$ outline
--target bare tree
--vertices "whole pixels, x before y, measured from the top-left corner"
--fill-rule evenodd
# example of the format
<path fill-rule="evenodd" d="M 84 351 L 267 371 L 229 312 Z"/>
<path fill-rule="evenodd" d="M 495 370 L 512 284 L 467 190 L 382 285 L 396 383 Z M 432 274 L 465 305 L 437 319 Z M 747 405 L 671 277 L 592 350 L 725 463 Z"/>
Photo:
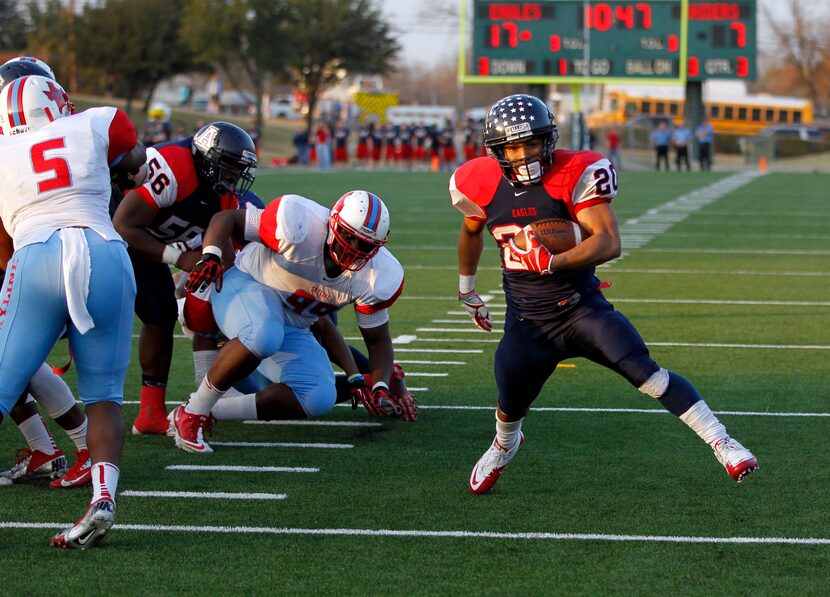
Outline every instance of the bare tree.
<path fill-rule="evenodd" d="M 823 97 L 820 82 L 821 78 L 820 74 L 830 57 L 830 38 L 826 34 L 829 20 L 823 3 L 800 0 L 781 0 L 776 2 L 778 12 L 774 13 L 769 2 L 760 3 L 761 13 L 773 36 L 773 56 L 778 56 L 782 66 L 789 66 L 797 75 L 798 81 L 808 94 L 817 110 L 825 106 L 826 97 Z M 789 19 L 780 18 L 782 13 L 788 14 Z"/>

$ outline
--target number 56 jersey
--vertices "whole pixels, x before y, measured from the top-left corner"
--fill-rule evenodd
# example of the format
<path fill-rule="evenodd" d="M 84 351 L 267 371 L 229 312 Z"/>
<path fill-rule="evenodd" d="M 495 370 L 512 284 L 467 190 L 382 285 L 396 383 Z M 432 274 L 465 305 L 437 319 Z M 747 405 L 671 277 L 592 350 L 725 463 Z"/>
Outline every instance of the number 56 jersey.
<path fill-rule="evenodd" d="M 403 268 L 394 256 L 383 246 L 363 268 L 356 271 L 344 271 L 334 279 L 327 276 L 324 258 L 330 210 L 306 198 L 296 195 L 285 195 L 274 200 L 263 210 L 248 208 L 245 235 L 246 240 L 256 241 L 249 244 L 237 255 L 235 266 L 259 282 L 276 290 L 285 306 L 286 323 L 296 327 L 309 327 L 320 317 L 336 311 L 353 302 L 359 326 L 363 328 L 377 327 L 389 321 L 386 309 L 393 304 L 403 290 L 404 276 Z"/>
<path fill-rule="evenodd" d="M 91 108 L 82 113 L 57 119 L 40 129 L 13 136 L 0 135 L 0 215 L 17 249 L 29 244 L 47 241 L 54 231 L 66 227 L 84 227 L 93 229 L 106 240 L 121 240 L 110 221 L 108 207 L 111 189 L 109 165 L 114 159 L 135 146 L 136 140 L 135 128 L 122 110 L 110 107 Z"/>
<path fill-rule="evenodd" d="M 538 184 L 514 187 L 504 178 L 497 160 L 488 157 L 471 160 L 459 167 L 451 178 L 449 188 L 453 204 L 465 217 L 484 222 L 499 248 L 503 270 L 503 284 L 507 305 L 521 317 L 542 321 L 554 319 L 562 313 L 557 303 L 570 299 L 575 293 L 587 294 L 597 289 L 599 282 L 594 275 L 594 268 L 558 271 L 550 275 L 543 275 L 527 269 L 525 265 L 512 259 L 508 246 L 508 241 L 530 223 L 547 218 L 557 218 L 575 221 L 580 210 L 602 203 L 610 202 L 617 192 L 617 175 L 609 161 L 600 155 L 589 151 L 570 151 L 558 149 L 554 153 L 553 162 Z"/>

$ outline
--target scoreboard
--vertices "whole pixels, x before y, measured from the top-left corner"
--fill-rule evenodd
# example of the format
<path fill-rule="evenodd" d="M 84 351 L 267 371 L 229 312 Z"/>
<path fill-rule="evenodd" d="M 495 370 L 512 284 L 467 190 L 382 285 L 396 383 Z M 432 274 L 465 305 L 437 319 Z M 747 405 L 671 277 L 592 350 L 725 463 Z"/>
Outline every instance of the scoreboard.
<path fill-rule="evenodd" d="M 588 78 L 597 82 L 677 82 L 710 78 L 755 78 L 755 0 L 740 0 L 733 2 L 701 2 L 697 0 L 620 0 L 616 1 L 560 0 L 517 1 L 513 0 L 472 0 L 472 59 L 469 67 L 465 64 L 466 51 L 460 57 L 460 74 L 463 82 L 507 82 L 524 83 L 585 82 Z M 462 0 L 462 29 L 466 23 L 467 0 Z M 462 48 L 466 48 L 466 34 L 462 31 Z"/>

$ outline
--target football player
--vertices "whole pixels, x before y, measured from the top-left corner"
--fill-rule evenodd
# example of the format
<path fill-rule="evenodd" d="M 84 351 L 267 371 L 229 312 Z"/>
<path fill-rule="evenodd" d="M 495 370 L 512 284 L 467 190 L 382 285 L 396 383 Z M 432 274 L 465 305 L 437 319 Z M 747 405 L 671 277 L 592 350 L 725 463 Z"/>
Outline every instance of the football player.
<path fill-rule="evenodd" d="M 117 207 L 113 219 L 116 229 L 128 244 L 137 284 L 135 311 L 142 323 L 139 341 L 139 360 L 141 368 L 141 403 L 139 413 L 132 426 L 133 434 L 166 434 L 169 427 L 165 403 L 166 389 L 172 357 L 174 329 L 178 314 L 174 282 L 169 265 L 189 272 L 200 256 L 201 238 L 213 215 L 222 210 L 237 209 L 239 199 L 253 184 L 257 162 L 254 144 L 247 132 L 228 122 L 215 122 L 204 126 L 191 138 L 147 148 L 147 179 L 141 187 L 129 193 Z M 201 366 L 198 360 L 212 354 L 215 349 L 215 342 L 201 336 L 193 339 L 197 371 Z M 232 257 L 233 252 L 228 248 L 226 254 Z"/>
<path fill-rule="evenodd" d="M 486 331 L 492 330 L 492 317 L 476 289 L 476 274 L 483 246 L 483 231 L 488 229 L 500 251 L 507 308 L 503 337 L 496 352 L 494 370 L 499 392 L 495 439 L 473 469 L 468 488 L 476 494 L 489 490 L 525 441 L 521 429 L 524 416 L 561 360 L 583 356 L 616 372 L 642 392 L 656 399 L 707 443 L 730 475 L 739 482 L 759 467 L 754 455 L 732 438 L 688 380 L 654 362 L 636 328 L 605 299 L 593 268 L 621 255 L 620 232 L 611 202 L 617 191 L 617 174 L 608 160 L 593 152 L 555 149 L 558 133 L 553 117 L 542 100 L 528 95 L 511 95 L 493 104 L 486 118 L 484 140 L 490 156 L 469 161 L 456 170 L 448 185 L 453 204 L 464 216 L 458 240 L 459 299 L 477 326 Z M 550 253 L 533 233 L 529 224 L 542 218 L 562 218 L 578 222 L 591 236 L 571 249 L 555 255 Z M 512 239 L 523 230 L 530 241 L 522 251 Z"/>
<path fill-rule="evenodd" d="M 144 147 L 138 143 L 134 126 L 122 110 L 110 107 L 93 108 L 72 116 L 66 91 L 51 78 L 33 75 L 14 80 L 0 94 L 0 188 L 5 189 L 0 216 L 14 242 L 15 250 L 9 261 L 0 301 L 0 421 L 7 416 L 65 328 L 77 368 L 79 397 L 85 403 L 88 420 L 87 440 L 92 463 L 92 500 L 85 514 L 72 526 L 51 538 L 54 546 L 84 549 L 96 545 L 114 524 L 116 491 L 123 440 L 121 405 L 131 346 L 132 306 L 135 296 L 135 283 L 124 243 L 113 227 L 107 209 L 110 193 L 111 168 L 135 176 L 145 161 Z"/>
<path fill-rule="evenodd" d="M 340 334 L 329 336 L 339 362 L 345 368 L 355 396 L 376 416 L 395 415 L 414 421 L 418 413 L 412 396 L 402 401 L 390 393 L 393 357 L 388 310 L 403 290 L 403 267 L 384 246 L 389 232 L 389 214 L 381 199 L 366 191 L 350 191 L 337 200 L 330 210 L 299 195 L 284 195 L 271 202 L 265 210 L 250 209 L 217 213 L 206 232 L 202 256 L 188 278 L 188 292 L 202 292 L 215 282 L 216 290 L 210 294 L 211 309 L 221 332 L 231 340 L 224 345 L 195 394 L 171 414 L 177 446 L 187 451 L 204 453 L 212 451 L 203 437 L 212 410 L 230 387 L 257 369 L 265 358 L 276 364 L 279 383 L 271 384 L 262 392 L 244 397 L 245 404 L 236 404 L 239 410 L 260 419 L 311 417 L 328 411 L 336 400 L 335 380 L 326 352 L 308 328 L 318 320 L 325 325 L 326 315 L 354 303 L 357 320 L 368 349 L 371 371 L 371 390 L 356 367 L 351 352 Z M 222 278 L 222 246 L 234 232 L 242 232 L 250 243 L 236 257 L 235 266 Z"/>
<path fill-rule="evenodd" d="M 17 424 L 29 447 L 19 449 L 14 464 L 9 470 L 0 472 L 0 476 L 10 480 L 16 480 L 43 475 L 53 478 L 50 487 L 81 487 L 91 484 L 91 464 L 86 443 L 87 420 L 68 387 L 45 363 L 38 370 L 21 398 L 8 415 Z M 0 66 L 0 91 L 13 81 L 25 76 L 38 75 L 54 80 L 53 72 L 46 63 L 33 57 L 17 57 Z M 44 407 L 49 415 L 65 430 L 76 446 L 76 461 L 69 470 L 64 452 L 58 448 L 37 409 L 36 401 Z M 5 277 L 5 270 L 13 251 L 13 241 L 4 228 L 0 225 L 0 281 Z"/>

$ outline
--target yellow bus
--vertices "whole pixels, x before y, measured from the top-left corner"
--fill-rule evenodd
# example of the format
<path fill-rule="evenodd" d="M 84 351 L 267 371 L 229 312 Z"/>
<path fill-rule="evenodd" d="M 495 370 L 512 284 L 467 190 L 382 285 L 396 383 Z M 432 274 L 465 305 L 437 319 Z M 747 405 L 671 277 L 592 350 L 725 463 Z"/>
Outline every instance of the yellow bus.
<path fill-rule="evenodd" d="M 760 95 L 745 95 L 732 98 L 712 99 L 703 101 L 705 112 L 716 132 L 745 135 L 752 135 L 769 126 L 780 124 L 800 124 L 809 125 L 813 123 L 813 110 L 810 101 L 800 98 Z M 588 119 L 589 128 L 600 128 L 613 125 L 622 125 L 637 116 L 664 116 L 672 118 L 677 125 L 683 120 L 684 104 L 682 87 L 668 92 L 655 93 L 612 90 L 606 94 L 600 111 L 590 115 Z"/>

